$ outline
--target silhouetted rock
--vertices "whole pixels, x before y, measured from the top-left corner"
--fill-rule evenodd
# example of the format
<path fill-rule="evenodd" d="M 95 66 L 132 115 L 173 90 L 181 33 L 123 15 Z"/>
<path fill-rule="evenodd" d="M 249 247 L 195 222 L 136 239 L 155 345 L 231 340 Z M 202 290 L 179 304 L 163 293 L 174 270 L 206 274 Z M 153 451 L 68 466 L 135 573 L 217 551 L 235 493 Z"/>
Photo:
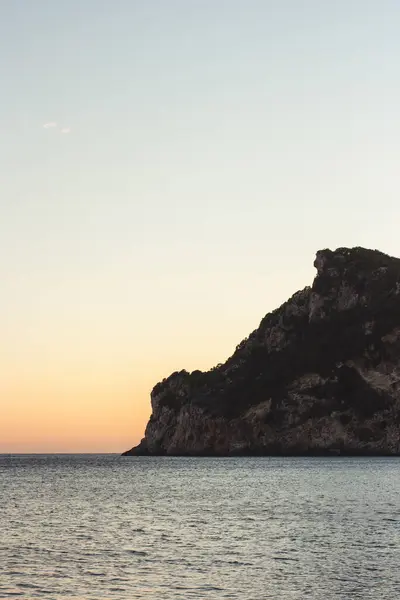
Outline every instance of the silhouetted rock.
<path fill-rule="evenodd" d="M 335 251 L 323 250 L 318 252 L 314 264 L 318 272 L 312 286 L 298 292 L 278 309 L 264 317 L 257 329 L 238 345 L 232 357 L 208 372 L 176 372 L 155 386 L 151 395 L 152 412 L 143 441 L 124 455 L 201 455 L 388 454 L 400 454 L 400 260 L 372 250 L 339 248 Z"/>

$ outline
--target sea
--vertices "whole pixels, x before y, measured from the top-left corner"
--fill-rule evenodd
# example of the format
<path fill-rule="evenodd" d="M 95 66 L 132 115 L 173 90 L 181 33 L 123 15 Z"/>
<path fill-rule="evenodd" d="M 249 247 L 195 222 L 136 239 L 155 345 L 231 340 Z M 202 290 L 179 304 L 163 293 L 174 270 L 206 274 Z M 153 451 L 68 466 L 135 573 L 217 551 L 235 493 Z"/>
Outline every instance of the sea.
<path fill-rule="evenodd" d="M 193 599 L 272 600 L 383 600 L 400 598 L 400 458 L 258 458 L 121 457 L 116 455 L 0 455 L 0 598 L 70 600 L 188 600 Z"/>

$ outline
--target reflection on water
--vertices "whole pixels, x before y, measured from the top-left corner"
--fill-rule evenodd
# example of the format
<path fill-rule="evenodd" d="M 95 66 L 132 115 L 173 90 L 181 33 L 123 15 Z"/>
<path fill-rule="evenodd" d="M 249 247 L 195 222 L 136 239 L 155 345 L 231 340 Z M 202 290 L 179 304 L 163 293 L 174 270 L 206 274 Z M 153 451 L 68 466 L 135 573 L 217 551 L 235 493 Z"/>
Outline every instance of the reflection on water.
<path fill-rule="evenodd" d="M 0 597 L 61 599 L 178 600 L 199 599 L 284 600 L 395 599 L 400 593 L 400 459 L 314 458 L 121 458 L 117 456 L 0 456 Z"/>

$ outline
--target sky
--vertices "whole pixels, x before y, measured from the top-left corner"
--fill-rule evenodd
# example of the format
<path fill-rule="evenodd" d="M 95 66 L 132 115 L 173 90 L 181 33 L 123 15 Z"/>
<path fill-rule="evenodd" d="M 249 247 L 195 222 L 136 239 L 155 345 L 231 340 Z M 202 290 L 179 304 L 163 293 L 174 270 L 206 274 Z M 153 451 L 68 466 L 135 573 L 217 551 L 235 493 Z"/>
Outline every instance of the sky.
<path fill-rule="evenodd" d="M 239 342 L 257 327 L 262 317 L 313 280 L 315 251 L 325 247 L 364 246 L 400 256 L 398 225 L 400 221 L 400 68 L 400 3 L 396 0 L 141 0 L 9 0 L 0 3 L 0 324 L 0 452 L 121 452 L 141 440 L 150 411 L 150 391 L 157 382 L 177 369 L 206 369 L 228 357 Z"/>

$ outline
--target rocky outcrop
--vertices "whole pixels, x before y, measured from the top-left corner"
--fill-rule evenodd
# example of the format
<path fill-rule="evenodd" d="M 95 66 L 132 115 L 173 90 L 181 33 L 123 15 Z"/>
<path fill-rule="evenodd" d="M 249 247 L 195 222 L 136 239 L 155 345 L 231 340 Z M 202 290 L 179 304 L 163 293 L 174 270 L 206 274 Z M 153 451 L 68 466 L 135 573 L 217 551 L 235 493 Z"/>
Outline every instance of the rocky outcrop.
<path fill-rule="evenodd" d="M 142 442 L 124 455 L 219 455 L 372 454 L 393 455 L 400 454 L 400 260 L 372 250 L 339 248 L 335 251 L 323 250 L 318 252 L 314 263 L 317 274 L 312 286 L 298 292 L 278 309 L 264 317 L 257 329 L 238 345 L 233 355 L 225 362 L 207 372 L 176 372 L 155 386 L 151 395 L 152 412 Z"/>

